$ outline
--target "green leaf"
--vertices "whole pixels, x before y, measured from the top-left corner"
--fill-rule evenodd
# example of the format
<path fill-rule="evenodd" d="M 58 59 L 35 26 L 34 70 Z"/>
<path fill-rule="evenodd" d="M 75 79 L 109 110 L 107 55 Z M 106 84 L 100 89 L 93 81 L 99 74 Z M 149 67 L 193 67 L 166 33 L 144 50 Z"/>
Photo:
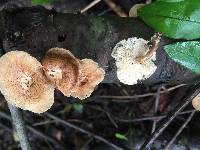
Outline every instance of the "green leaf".
<path fill-rule="evenodd" d="M 179 42 L 177 43 L 164 46 L 164 48 L 166 52 L 169 56 L 171 58 L 176 62 L 188 68 L 197 73 L 200 73 L 200 41 L 189 41 L 187 42 Z"/>
<path fill-rule="evenodd" d="M 162 32 L 165 36 L 177 39 L 193 39 L 200 38 L 200 1 L 198 0 L 185 0 L 180 2 L 174 3 L 170 3 L 159 1 L 157 1 L 148 5 L 146 5 L 140 9 L 139 10 L 139 17 L 147 24 L 159 32 Z"/>
<path fill-rule="evenodd" d="M 52 0 L 32 0 L 32 4 L 37 5 L 45 4 L 49 4 L 52 3 Z"/>
<path fill-rule="evenodd" d="M 78 103 L 77 103 L 73 104 L 73 106 L 74 110 L 80 113 L 83 111 L 83 105 Z"/>
<path fill-rule="evenodd" d="M 158 0 L 156 1 L 168 2 L 180 2 L 185 0 Z"/>
<path fill-rule="evenodd" d="M 115 133 L 115 136 L 117 139 L 124 140 L 128 141 L 127 137 L 122 134 L 118 133 Z"/>

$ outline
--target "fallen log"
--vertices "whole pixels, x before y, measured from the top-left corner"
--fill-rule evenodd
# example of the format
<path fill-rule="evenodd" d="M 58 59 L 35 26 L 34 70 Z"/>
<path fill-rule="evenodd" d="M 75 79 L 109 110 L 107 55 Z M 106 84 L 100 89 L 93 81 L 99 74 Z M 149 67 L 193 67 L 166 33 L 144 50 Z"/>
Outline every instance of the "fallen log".
<path fill-rule="evenodd" d="M 36 6 L 36 7 L 9 9 L 4 10 L 0 12 L 0 38 L 3 52 L 7 52 L 15 50 L 21 50 L 26 51 L 40 60 L 44 55 L 47 50 L 53 47 L 61 47 L 69 50 L 77 57 L 81 59 L 84 58 L 90 58 L 99 63 L 99 65 L 105 69 L 106 73 L 103 83 L 115 83 L 119 82 L 116 73 L 116 69 L 115 60 L 111 57 L 112 49 L 119 41 L 132 37 L 144 38 L 146 40 L 150 40 L 154 33 L 154 31 L 140 20 L 131 18 L 122 18 L 110 16 L 101 17 L 93 16 L 88 16 L 77 14 L 64 14 L 56 12 L 53 10 L 48 10 L 40 6 Z M 147 79 L 140 81 L 140 83 L 152 85 L 152 84 L 169 83 L 167 84 L 188 83 L 193 83 L 198 80 L 200 76 L 176 63 L 168 57 L 162 47 L 167 44 L 176 42 L 176 40 L 169 39 L 165 37 L 162 37 L 159 47 L 157 51 L 155 64 L 157 65 L 157 71 Z"/>

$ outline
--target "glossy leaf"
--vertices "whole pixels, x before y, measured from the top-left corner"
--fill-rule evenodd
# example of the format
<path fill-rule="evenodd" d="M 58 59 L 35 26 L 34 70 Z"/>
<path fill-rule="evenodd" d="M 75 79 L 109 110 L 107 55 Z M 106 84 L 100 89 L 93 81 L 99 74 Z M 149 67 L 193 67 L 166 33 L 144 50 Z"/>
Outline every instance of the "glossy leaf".
<path fill-rule="evenodd" d="M 139 10 L 139 17 L 147 24 L 156 30 L 156 31 L 161 32 L 166 36 L 177 39 L 182 39 L 180 38 L 187 39 L 193 39 L 200 38 L 200 1 L 198 0 L 185 0 L 183 1 L 174 3 L 170 3 L 159 1 L 150 4 L 145 6 L 140 9 Z"/>
<path fill-rule="evenodd" d="M 171 58 L 176 62 L 188 68 L 197 73 L 200 73 L 200 42 L 198 41 L 189 41 L 187 42 L 179 42 L 174 44 L 168 45 L 167 44 L 164 48 L 166 52 L 169 56 Z"/>

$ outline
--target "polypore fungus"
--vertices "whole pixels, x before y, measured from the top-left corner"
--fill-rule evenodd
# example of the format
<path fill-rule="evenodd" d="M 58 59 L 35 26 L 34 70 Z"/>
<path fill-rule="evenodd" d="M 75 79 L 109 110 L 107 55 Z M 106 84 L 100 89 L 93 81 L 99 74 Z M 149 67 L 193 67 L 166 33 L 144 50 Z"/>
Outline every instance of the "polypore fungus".
<path fill-rule="evenodd" d="M 54 88 L 47 80 L 42 69 L 42 65 L 34 58 L 27 53 L 22 51 L 12 51 L 7 53 L 0 58 L 0 65 L 1 63 L 0 72 L 0 89 L 6 100 L 10 103 L 22 109 L 31 111 L 37 113 L 41 113 L 47 111 L 52 105 L 54 101 Z"/>
<path fill-rule="evenodd" d="M 53 83 L 55 87 L 59 90 L 66 96 L 72 96 L 80 99 L 84 99 L 91 95 L 91 94 L 94 90 L 94 89 L 103 79 L 105 74 L 104 70 L 99 67 L 97 63 L 90 59 L 86 59 L 80 60 L 73 56 L 73 54 L 69 51 L 62 48 L 53 48 L 49 50 L 48 50 L 46 54 L 44 59 L 42 60 L 42 64 L 46 75 L 49 80 Z"/>
<path fill-rule="evenodd" d="M 120 81 L 121 82 L 125 84 L 131 85 L 136 84 L 139 80 L 143 80 L 151 76 L 155 71 L 157 67 L 154 63 L 155 59 L 156 59 L 155 52 L 158 47 L 158 44 L 160 40 L 160 34 L 155 34 L 152 38 L 152 42 L 151 40 L 152 45 L 148 45 L 149 41 L 143 40 L 145 39 L 133 37 L 134 38 L 128 38 L 127 40 L 123 40 L 116 44 L 111 55 L 116 61 L 117 71 L 117 76 Z"/>

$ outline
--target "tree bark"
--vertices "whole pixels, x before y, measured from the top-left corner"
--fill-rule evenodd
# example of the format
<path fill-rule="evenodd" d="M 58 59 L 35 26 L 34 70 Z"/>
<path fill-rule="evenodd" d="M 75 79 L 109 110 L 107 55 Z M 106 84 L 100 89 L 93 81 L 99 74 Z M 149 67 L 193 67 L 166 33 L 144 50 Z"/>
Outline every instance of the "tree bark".
<path fill-rule="evenodd" d="M 0 38 L 4 52 L 8 52 L 14 50 L 21 50 L 26 51 L 37 58 L 39 60 L 41 60 L 47 50 L 53 47 L 61 47 L 69 50 L 77 57 L 81 59 L 84 58 L 90 58 L 99 63 L 99 65 L 105 69 L 106 73 L 103 83 L 115 83 L 119 82 L 116 73 L 116 69 L 115 62 L 111 55 L 112 50 L 116 43 L 126 38 L 133 37 L 143 38 L 148 41 L 154 33 L 154 31 L 140 20 L 131 18 L 122 18 L 110 16 L 104 17 L 90 16 L 86 16 L 78 14 L 66 14 L 58 13 L 52 10 L 48 10 L 40 6 L 35 6 L 37 7 L 9 9 L 3 10 L 0 14 Z M 177 41 L 163 37 L 162 39 L 157 52 L 156 59 L 157 70 L 151 77 L 145 80 L 141 81 L 141 83 L 148 84 L 155 84 L 166 83 L 170 84 L 185 83 L 193 83 L 198 80 L 200 76 L 196 74 L 176 63 L 168 57 L 163 49 L 163 46 Z"/>

